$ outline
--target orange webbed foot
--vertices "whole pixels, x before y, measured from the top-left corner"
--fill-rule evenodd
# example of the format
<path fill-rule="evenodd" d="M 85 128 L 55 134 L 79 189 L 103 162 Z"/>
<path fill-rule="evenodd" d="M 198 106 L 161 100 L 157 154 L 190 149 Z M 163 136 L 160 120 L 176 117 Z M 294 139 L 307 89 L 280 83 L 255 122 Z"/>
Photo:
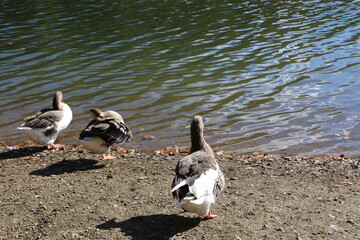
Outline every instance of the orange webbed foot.
<path fill-rule="evenodd" d="M 64 148 L 65 150 L 65 146 L 61 144 L 51 144 L 47 146 L 49 150 L 50 149 L 59 149 Z"/>
<path fill-rule="evenodd" d="M 103 155 L 101 155 L 103 160 L 114 160 L 116 157 L 109 155 L 101 154 Z"/>
<path fill-rule="evenodd" d="M 202 216 L 198 217 L 202 220 L 206 220 L 211 219 L 217 217 L 217 215 L 215 215 L 211 214 L 211 211 L 209 211 L 208 215 L 204 216 Z"/>

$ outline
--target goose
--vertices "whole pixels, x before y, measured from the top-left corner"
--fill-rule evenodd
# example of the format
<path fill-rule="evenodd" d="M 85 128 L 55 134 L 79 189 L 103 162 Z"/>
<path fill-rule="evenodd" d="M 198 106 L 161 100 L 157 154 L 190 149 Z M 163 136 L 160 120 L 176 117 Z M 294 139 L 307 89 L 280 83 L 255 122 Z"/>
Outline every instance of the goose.
<path fill-rule="evenodd" d="M 191 132 L 191 143 L 190 154 L 180 159 L 175 168 L 175 176 L 172 182 L 171 188 L 172 186 L 171 192 L 174 198 L 178 200 L 176 206 L 180 207 L 186 211 L 198 214 L 200 218 L 205 220 L 218 216 L 211 213 L 211 204 L 215 203 L 216 199 L 224 188 L 225 184 L 224 176 L 215 158 L 213 150 L 211 148 L 205 140 L 203 134 L 204 124 L 201 116 L 195 115 L 192 121 L 190 130 Z"/>
<path fill-rule="evenodd" d="M 102 159 L 105 160 L 112 160 L 116 158 L 110 155 L 104 153 L 110 153 L 111 146 L 115 144 L 122 144 L 132 138 L 132 134 L 130 128 L 125 124 L 121 115 L 116 112 L 111 110 L 104 112 L 97 108 L 91 108 L 90 113 L 93 119 L 89 122 L 85 129 L 80 133 L 78 142 L 87 149 L 95 153 L 101 153 Z"/>
<path fill-rule="evenodd" d="M 34 115 L 25 118 L 23 123 L 17 128 L 30 137 L 34 141 L 39 144 L 44 145 L 48 145 L 48 148 L 58 148 L 63 145 L 58 144 L 54 144 L 57 137 L 60 132 L 67 128 L 71 121 L 73 116 L 71 108 L 67 104 L 63 102 L 63 96 L 62 92 L 58 91 L 54 95 L 52 103 L 53 108 L 46 108 L 41 110 Z"/>

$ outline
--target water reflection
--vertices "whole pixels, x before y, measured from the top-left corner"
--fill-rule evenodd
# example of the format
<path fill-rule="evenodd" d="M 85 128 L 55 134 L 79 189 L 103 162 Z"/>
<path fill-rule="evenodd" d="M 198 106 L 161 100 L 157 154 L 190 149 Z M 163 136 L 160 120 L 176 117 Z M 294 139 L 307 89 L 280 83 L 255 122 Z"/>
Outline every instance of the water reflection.
<path fill-rule="evenodd" d="M 355 153 L 359 139 L 358 112 L 359 100 L 357 96 L 360 58 L 359 39 L 358 1 L 335 2 L 322 0 L 318 1 L 228 1 L 202 2 L 198 1 L 174 2 L 133 1 L 115 2 L 106 0 L 83 3 L 76 1 L 58 2 L 20 1 L 1 1 L 0 22 L 0 77 L 1 127 L 1 141 L 16 140 L 23 136 L 13 130 L 20 123 L 22 118 L 49 104 L 54 91 L 63 90 L 66 101 L 72 106 L 75 116 L 72 124 L 67 131 L 65 141 L 71 142 L 87 122 L 89 108 L 94 106 L 120 111 L 138 137 L 132 144 L 146 148 L 147 143 L 141 142 L 141 136 L 150 133 L 158 138 L 151 147 L 161 147 L 172 144 L 189 145 L 188 129 L 184 128 L 195 114 L 204 115 L 210 142 L 215 148 L 238 152 L 261 151 L 281 151 L 307 153 L 340 152 L 347 151 Z"/>

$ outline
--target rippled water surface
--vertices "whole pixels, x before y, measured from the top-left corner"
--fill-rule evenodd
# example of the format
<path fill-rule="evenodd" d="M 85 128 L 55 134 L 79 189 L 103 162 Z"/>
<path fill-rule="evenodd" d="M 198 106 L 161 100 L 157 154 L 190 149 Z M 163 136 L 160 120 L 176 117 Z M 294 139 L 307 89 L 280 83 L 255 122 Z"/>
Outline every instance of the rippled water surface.
<path fill-rule="evenodd" d="M 360 150 L 360 22 L 359 17 L 360 1 L 329 1 L 325 0 L 313 1 L 178 1 L 50 1 L 6 0 L 0 2 L 0 124 L 1 134 L 0 141 L 5 143 L 21 140 L 24 136 L 14 128 L 22 122 L 22 118 L 50 105 L 53 94 L 58 90 L 62 91 L 66 102 L 72 107 L 74 114 L 73 122 L 63 134 L 62 142 L 72 142 L 89 120 L 88 110 L 92 107 L 98 107 L 104 110 L 112 109 L 120 112 L 134 132 L 135 138 L 129 145 L 140 148 L 162 148 L 169 145 L 189 146 L 189 125 L 193 114 L 204 115 L 207 140 L 214 149 L 240 153 L 255 151 L 285 152 L 305 154 L 340 153 L 358 154 Z M 155 139 L 147 142 L 141 138 L 145 135 L 154 135 Z"/>

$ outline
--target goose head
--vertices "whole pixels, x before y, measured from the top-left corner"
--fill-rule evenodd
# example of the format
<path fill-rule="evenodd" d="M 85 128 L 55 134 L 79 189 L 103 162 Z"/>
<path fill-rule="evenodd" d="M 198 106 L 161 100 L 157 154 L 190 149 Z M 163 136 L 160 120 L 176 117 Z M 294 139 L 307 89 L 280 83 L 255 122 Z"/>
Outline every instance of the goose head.
<path fill-rule="evenodd" d="M 90 109 L 90 114 L 92 117 L 93 118 L 98 119 L 96 118 L 101 119 L 112 118 L 116 119 L 121 122 L 124 123 L 124 121 L 121 115 L 116 112 L 111 110 L 104 112 L 97 108 L 94 108 Z"/>
<path fill-rule="evenodd" d="M 53 103 L 52 101 L 53 109 L 57 110 L 61 110 L 63 109 L 63 105 L 64 103 L 62 102 L 63 98 L 63 96 L 62 92 L 58 91 L 59 92 L 56 92 L 53 98 Z"/>
<path fill-rule="evenodd" d="M 101 116 L 102 112 L 103 113 L 100 109 L 96 108 L 92 108 L 91 110 L 90 108 L 90 113 L 91 117 L 95 119 Z"/>

